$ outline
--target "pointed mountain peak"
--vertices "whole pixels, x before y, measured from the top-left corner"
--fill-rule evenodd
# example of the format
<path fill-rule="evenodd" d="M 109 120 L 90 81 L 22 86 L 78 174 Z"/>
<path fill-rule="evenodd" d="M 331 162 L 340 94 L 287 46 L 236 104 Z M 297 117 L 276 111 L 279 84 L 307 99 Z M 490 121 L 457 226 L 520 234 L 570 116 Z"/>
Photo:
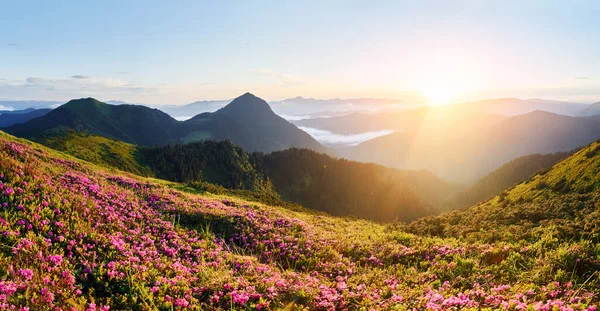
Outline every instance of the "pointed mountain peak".
<path fill-rule="evenodd" d="M 274 114 L 270 107 L 266 101 L 250 93 L 246 93 L 236 98 L 230 103 L 216 112 L 228 115 L 232 117 L 243 117 L 241 118 L 255 117 Z"/>
<path fill-rule="evenodd" d="M 246 92 L 246 93 L 234 99 L 230 104 L 230 105 L 234 104 L 255 105 L 259 105 L 263 104 L 268 105 L 264 100 L 252 94 L 253 93 Z"/>

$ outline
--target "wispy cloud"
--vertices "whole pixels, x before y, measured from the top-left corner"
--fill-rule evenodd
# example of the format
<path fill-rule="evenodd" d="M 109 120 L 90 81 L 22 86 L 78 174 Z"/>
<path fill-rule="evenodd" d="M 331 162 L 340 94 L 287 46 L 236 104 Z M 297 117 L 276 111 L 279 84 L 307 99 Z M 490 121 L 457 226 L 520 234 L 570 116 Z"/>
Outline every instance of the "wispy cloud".
<path fill-rule="evenodd" d="M 579 80 L 587 80 L 591 79 L 591 77 L 585 76 L 577 76 L 579 77 L 575 77 L 572 79 Z"/>
<path fill-rule="evenodd" d="M 12 47 L 17 47 L 21 45 L 18 43 L 14 43 L 14 42 L 12 43 L 8 43 L 7 46 Z"/>
<path fill-rule="evenodd" d="M 76 95 L 91 96 L 98 96 L 107 94 L 126 95 L 130 95 L 151 93 L 157 90 L 152 87 L 139 85 L 130 81 L 124 80 L 105 79 L 93 78 L 82 75 L 76 75 L 65 79 L 58 79 L 35 77 L 29 77 L 24 80 L 0 81 L 0 90 L 19 92 L 30 90 L 70 94 Z"/>
<path fill-rule="evenodd" d="M 131 72 L 124 71 L 120 71 L 122 72 L 118 72 L 118 74 L 125 75 L 127 75 Z"/>

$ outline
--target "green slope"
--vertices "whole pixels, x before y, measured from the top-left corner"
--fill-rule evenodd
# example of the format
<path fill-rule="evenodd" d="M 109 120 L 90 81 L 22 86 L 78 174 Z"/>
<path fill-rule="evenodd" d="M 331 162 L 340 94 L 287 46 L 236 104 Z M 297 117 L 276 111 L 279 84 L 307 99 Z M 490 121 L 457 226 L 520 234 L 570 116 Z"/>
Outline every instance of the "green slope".
<path fill-rule="evenodd" d="M 229 193 L 266 203 L 286 205 L 290 203 L 299 204 L 312 209 L 342 216 L 352 216 L 384 222 L 409 221 L 420 217 L 438 213 L 438 207 L 451 195 L 461 188 L 446 182 L 425 171 L 405 171 L 387 168 L 378 165 L 361 163 L 338 159 L 306 149 L 294 149 L 266 154 L 259 153 L 249 154 L 229 142 L 206 141 L 187 144 L 152 147 L 140 147 L 111 139 L 69 131 L 65 133 L 49 136 L 40 141 L 48 146 L 71 154 L 85 160 L 108 167 L 113 167 L 139 175 L 156 177 L 172 181 L 185 183 L 199 190 L 224 194 Z"/>
<path fill-rule="evenodd" d="M 465 237 L 471 240 L 493 241 L 498 240 L 539 240 L 545 237 L 560 238 L 589 238 L 595 241 L 600 241 L 600 236 L 597 230 L 600 226 L 600 189 L 600 142 L 594 142 L 556 165 L 548 171 L 543 172 L 481 204 L 464 210 L 456 211 L 436 217 L 430 217 L 416 221 L 407 226 L 410 232 L 448 237 Z"/>
<path fill-rule="evenodd" d="M 533 244 L 526 241 L 490 243 L 458 239 L 417 236 L 390 226 L 257 204 L 234 197 L 203 195 L 181 191 L 181 184 L 140 177 L 102 168 L 39 145 L 0 132 L 0 308 L 7 310 L 367 310 L 595 310 L 599 302 L 600 247 L 597 242 L 575 236 L 547 237 Z M 597 227 L 589 230 L 591 234 L 599 232 Z"/>
<path fill-rule="evenodd" d="M 548 170 L 557 163 L 576 152 L 574 150 L 569 152 L 559 152 L 551 154 L 534 154 L 521 157 L 514 159 L 498 168 L 481 179 L 471 187 L 455 195 L 444 204 L 444 209 L 447 211 L 471 206 L 493 197 L 510 188 L 526 180 L 540 172 Z"/>

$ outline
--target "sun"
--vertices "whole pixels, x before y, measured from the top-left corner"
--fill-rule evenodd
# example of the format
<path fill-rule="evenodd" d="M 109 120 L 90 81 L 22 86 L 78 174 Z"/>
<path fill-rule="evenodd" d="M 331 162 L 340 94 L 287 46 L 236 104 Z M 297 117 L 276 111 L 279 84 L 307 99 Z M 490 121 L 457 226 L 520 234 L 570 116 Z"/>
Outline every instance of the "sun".
<path fill-rule="evenodd" d="M 451 103 L 451 102 L 457 94 L 457 90 L 456 90 L 449 86 L 439 85 L 433 85 L 428 88 L 423 90 L 422 89 L 423 94 L 429 99 L 431 105 L 445 105 Z"/>
<path fill-rule="evenodd" d="M 465 94 L 467 88 L 462 84 L 457 81 L 453 81 L 449 78 L 450 79 L 438 80 L 430 80 L 425 83 L 419 88 L 421 93 L 427 98 L 429 99 L 429 104 L 434 106 L 445 105 L 449 104 L 457 100 L 461 95 Z"/>

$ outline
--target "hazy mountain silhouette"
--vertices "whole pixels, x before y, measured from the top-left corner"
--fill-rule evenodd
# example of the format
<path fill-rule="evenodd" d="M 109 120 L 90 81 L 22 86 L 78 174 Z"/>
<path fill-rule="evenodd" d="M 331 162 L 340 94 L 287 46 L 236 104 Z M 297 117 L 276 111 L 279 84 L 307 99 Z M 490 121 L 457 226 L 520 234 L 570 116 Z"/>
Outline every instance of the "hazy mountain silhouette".
<path fill-rule="evenodd" d="M 572 116 L 577 116 L 585 109 L 591 105 L 536 99 L 523 100 L 515 98 L 501 98 L 439 106 L 430 106 L 417 109 L 393 112 L 369 114 L 363 113 L 353 113 L 343 116 L 297 120 L 292 122 L 299 126 L 328 130 L 336 133 L 345 134 L 384 130 L 409 130 L 417 126 L 423 118 L 434 112 L 441 112 L 449 114 L 464 114 L 468 115 L 477 114 L 491 114 L 508 117 L 532 112 L 538 110 Z"/>
<path fill-rule="evenodd" d="M 392 167 L 407 169 L 429 169 L 445 179 L 467 182 L 473 182 L 510 160 L 525 155 L 537 153 L 551 153 L 571 150 L 588 144 L 600 138 L 600 121 L 593 118 L 570 117 L 541 111 L 535 111 L 530 113 L 507 118 L 503 117 L 498 118 L 488 115 L 459 115 L 431 114 L 423 119 L 420 127 L 414 127 L 409 130 L 380 137 L 337 152 L 348 158 L 365 162 L 373 162 Z"/>
<path fill-rule="evenodd" d="M 579 115 L 582 116 L 593 116 L 600 115 L 600 102 L 599 102 L 591 105 L 582 111 L 581 111 Z"/>
<path fill-rule="evenodd" d="M 23 123 L 35 118 L 42 116 L 46 114 L 52 110 L 50 109 L 39 109 L 29 108 L 24 110 L 10 111 L 0 111 L 0 127 L 5 127 L 10 126 L 14 124 Z"/>

